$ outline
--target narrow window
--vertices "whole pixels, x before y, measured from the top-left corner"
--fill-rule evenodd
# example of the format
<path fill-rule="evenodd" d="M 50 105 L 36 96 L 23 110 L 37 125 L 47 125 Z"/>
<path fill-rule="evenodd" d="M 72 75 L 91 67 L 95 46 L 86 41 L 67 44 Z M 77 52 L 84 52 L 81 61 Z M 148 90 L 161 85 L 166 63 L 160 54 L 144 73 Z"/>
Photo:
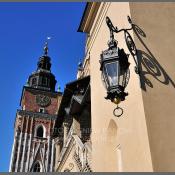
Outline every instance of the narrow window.
<path fill-rule="evenodd" d="M 45 109 L 43 108 L 39 108 L 39 112 L 42 113 L 46 112 L 45 111 Z"/>
<path fill-rule="evenodd" d="M 41 137 L 42 139 L 43 135 L 44 131 L 43 132 L 43 127 L 41 126 L 40 125 L 37 129 L 36 137 L 37 135 L 37 137 Z"/>
<path fill-rule="evenodd" d="M 32 85 L 36 85 L 36 78 L 33 78 L 32 81 Z"/>
<path fill-rule="evenodd" d="M 47 78 L 46 77 L 42 77 L 42 85 L 47 85 Z"/>

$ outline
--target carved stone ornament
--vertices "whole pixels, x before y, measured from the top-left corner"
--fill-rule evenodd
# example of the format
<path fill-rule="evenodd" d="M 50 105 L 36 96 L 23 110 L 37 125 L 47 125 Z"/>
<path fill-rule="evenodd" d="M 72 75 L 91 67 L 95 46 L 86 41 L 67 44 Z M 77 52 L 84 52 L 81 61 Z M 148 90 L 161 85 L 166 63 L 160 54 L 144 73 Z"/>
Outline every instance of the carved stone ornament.
<path fill-rule="evenodd" d="M 37 95 L 36 98 L 36 102 L 39 106 L 44 107 L 49 106 L 51 102 L 51 98 L 47 96 L 43 95 Z"/>

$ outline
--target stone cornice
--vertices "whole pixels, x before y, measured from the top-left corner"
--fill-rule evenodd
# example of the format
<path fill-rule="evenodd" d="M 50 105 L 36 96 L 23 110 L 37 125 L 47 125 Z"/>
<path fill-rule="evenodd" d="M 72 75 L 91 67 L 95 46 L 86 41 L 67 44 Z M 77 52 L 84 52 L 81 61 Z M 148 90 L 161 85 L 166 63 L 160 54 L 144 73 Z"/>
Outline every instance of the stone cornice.
<path fill-rule="evenodd" d="M 89 33 L 90 29 L 91 29 L 93 22 L 94 19 L 98 11 L 99 5 L 100 7 L 100 2 L 88 2 L 86 5 L 81 21 L 78 29 L 78 32 L 84 32 Z"/>
<path fill-rule="evenodd" d="M 91 52 L 91 48 L 92 48 L 97 35 L 100 29 L 102 24 L 105 19 L 106 14 L 109 7 L 111 3 L 112 2 L 101 2 L 100 6 L 98 10 L 98 14 L 97 12 L 96 17 L 93 18 L 93 22 L 91 28 L 89 36 L 87 39 L 86 44 L 86 51 L 87 53 Z"/>
<path fill-rule="evenodd" d="M 53 115 L 42 113 L 29 111 L 21 110 L 17 110 L 17 114 L 23 116 L 27 116 L 35 118 L 47 119 L 51 120 L 49 119 L 56 120 L 57 116 L 58 115 Z"/>
<path fill-rule="evenodd" d="M 25 86 L 23 86 L 22 92 L 20 100 L 20 106 L 21 106 L 24 94 L 25 91 L 28 91 L 33 92 L 37 94 L 41 94 L 48 95 L 53 97 L 62 96 L 62 92 L 53 91 L 43 90 L 31 87 Z"/>

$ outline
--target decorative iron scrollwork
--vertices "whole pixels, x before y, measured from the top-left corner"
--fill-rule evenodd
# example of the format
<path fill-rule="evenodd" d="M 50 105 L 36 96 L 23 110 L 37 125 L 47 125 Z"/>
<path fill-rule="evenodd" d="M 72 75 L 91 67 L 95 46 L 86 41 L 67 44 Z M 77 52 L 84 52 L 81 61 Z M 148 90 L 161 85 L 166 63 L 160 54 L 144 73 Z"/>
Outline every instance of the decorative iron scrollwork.
<path fill-rule="evenodd" d="M 119 29 L 113 25 L 109 17 L 106 17 L 106 22 L 108 27 L 110 31 L 110 45 L 111 43 L 111 42 L 115 42 L 114 37 L 114 32 L 117 33 L 121 32 L 123 31 L 124 33 L 125 41 L 128 49 L 134 60 L 136 65 L 135 67 L 135 71 L 138 75 L 139 73 L 139 69 L 137 61 L 137 49 L 135 44 L 129 32 L 127 31 L 133 30 L 133 26 L 135 26 L 132 22 L 131 18 L 128 16 L 127 15 L 128 22 L 131 24 L 131 28 L 117 30 Z M 139 28 L 137 28 L 138 32 L 143 36 L 145 36 L 145 33 Z"/>
<path fill-rule="evenodd" d="M 111 21 L 109 17 L 106 17 L 106 21 L 108 28 L 109 26 L 110 31 L 117 32 L 118 30 L 118 28 L 116 26 L 115 28 Z"/>

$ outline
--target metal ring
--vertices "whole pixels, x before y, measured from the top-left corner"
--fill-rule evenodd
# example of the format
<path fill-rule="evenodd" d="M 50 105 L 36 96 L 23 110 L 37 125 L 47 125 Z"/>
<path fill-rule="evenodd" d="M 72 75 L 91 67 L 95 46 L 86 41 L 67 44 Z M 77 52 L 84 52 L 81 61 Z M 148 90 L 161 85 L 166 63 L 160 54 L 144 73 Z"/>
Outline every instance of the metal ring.
<path fill-rule="evenodd" d="M 123 113 L 123 109 L 117 106 L 113 111 L 113 115 L 117 117 L 120 117 Z M 116 114 L 116 110 L 120 110 L 122 112 L 120 114 Z"/>

